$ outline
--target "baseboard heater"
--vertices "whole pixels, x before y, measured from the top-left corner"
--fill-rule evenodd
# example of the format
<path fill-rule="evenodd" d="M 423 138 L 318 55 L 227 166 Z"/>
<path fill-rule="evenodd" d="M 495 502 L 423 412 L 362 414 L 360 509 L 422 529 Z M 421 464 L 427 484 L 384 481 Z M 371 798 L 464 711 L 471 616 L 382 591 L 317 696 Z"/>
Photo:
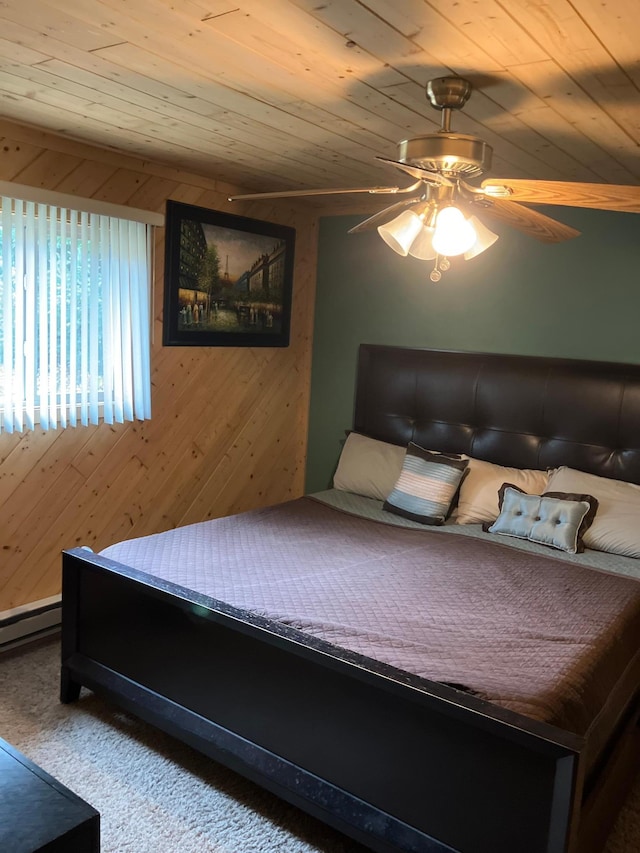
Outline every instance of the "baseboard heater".
<path fill-rule="evenodd" d="M 0 652 L 21 644 L 58 632 L 61 624 L 61 596 L 57 595 L 8 610 L 0 612 Z"/>

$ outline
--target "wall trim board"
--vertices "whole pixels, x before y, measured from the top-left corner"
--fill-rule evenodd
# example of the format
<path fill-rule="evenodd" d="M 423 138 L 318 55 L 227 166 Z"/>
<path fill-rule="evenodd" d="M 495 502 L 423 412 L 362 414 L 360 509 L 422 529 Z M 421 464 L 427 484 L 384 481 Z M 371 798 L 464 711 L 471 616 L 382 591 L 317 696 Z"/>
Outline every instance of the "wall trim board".
<path fill-rule="evenodd" d="M 7 650 L 23 643 L 55 633 L 60 630 L 61 618 L 61 595 L 56 595 L 35 602 L 0 612 L 0 652 Z"/>

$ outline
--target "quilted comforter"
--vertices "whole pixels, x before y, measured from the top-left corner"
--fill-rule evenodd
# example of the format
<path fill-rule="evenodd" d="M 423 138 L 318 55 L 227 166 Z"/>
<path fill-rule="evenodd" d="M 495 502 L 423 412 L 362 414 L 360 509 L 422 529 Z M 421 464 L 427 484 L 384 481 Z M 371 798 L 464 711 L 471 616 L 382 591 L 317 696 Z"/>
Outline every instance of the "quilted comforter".
<path fill-rule="evenodd" d="M 497 542 L 433 531 L 400 528 L 346 514 L 309 497 L 283 504 L 112 545 L 101 554 L 127 565 L 294 628 L 322 640 L 411 673 L 464 690 L 530 717 L 585 736 L 604 714 L 616 716 L 610 700 L 625 693 L 624 680 L 637 685 L 640 653 L 640 581 L 557 560 L 550 549 L 545 555 L 519 551 Z"/>

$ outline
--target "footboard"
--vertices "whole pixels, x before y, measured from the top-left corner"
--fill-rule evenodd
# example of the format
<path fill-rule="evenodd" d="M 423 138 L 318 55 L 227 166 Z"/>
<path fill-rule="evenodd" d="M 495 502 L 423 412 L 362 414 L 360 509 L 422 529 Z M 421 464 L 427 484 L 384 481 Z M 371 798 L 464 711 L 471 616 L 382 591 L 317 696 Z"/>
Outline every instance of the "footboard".
<path fill-rule="evenodd" d="M 582 787 L 581 738 L 530 720 L 443 685 L 415 677 L 307 637 L 297 632 L 77 548 L 63 555 L 62 701 L 73 701 L 82 685 L 106 695 L 119 705 L 251 779 L 379 853 L 463 851 L 467 853 L 565 853 L 576 851 Z"/>

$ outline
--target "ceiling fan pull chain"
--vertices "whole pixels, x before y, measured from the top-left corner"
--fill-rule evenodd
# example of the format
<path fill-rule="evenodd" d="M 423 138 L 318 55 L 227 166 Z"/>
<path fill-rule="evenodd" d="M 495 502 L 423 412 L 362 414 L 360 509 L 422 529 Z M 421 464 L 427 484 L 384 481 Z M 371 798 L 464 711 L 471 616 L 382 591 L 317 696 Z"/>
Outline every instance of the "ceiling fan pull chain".
<path fill-rule="evenodd" d="M 450 269 L 451 263 L 448 257 L 436 255 L 435 265 L 430 274 L 430 278 L 432 282 L 436 282 L 440 281 L 443 272 L 445 272 Z"/>

